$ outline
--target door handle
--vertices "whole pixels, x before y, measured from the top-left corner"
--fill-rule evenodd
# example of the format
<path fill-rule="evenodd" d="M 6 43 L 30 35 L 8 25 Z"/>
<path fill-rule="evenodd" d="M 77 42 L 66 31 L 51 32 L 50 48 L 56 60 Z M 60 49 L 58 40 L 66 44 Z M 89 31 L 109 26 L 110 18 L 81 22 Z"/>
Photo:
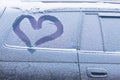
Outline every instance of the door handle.
<path fill-rule="evenodd" d="M 89 68 L 88 67 L 87 72 L 88 77 L 95 78 L 106 78 L 107 76 L 107 70 L 100 68 Z"/>

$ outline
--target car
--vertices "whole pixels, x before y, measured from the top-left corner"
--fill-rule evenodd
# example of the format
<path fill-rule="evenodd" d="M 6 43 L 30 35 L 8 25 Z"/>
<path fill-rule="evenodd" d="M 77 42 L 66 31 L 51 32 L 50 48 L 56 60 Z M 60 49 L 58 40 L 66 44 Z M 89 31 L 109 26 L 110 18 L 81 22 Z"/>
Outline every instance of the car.
<path fill-rule="evenodd" d="M 42 0 L 42 2 L 39 0 L 23 0 L 19 1 L 15 0 L 1 2 L 0 5 L 0 80 L 119 80 L 120 78 L 119 73 L 120 75 L 120 16 L 120 7 L 119 2 L 111 1 L 102 1 L 91 0 L 85 1 L 81 0 L 71 1 L 65 0 L 67 1 L 58 1 L 52 0 L 52 2 L 49 0 L 46 1 Z"/>

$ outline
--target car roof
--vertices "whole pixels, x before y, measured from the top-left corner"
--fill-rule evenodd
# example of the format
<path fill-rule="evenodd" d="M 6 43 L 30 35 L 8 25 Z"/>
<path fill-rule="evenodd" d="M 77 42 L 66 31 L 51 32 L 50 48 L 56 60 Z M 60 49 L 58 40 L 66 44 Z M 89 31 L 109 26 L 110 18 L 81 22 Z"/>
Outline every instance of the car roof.
<path fill-rule="evenodd" d="M 40 8 L 41 11 L 50 10 L 50 11 L 54 10 L 55 12 L 55 10 L 59 11 L 70 10 L 74 10 L 72 9 L 76 10 L 83 9 L 87 10 L 92 9 L 94 12 L 94 8 L 96 10 L 102 10 L 100 9 L 105 10 L 111 10 L 120 11 L 120 0 L 115 0 L 117 1 L 113 0 L 73 0 L 75 1 L 71 0 L 62 0 L 58 1 L 54 0 L 1 0 L 0 5 L 1 6 L 10 7 L 23 10 L 29 9 L 28 10 L 32 8 L 32 9 L 35 8 Z"/>

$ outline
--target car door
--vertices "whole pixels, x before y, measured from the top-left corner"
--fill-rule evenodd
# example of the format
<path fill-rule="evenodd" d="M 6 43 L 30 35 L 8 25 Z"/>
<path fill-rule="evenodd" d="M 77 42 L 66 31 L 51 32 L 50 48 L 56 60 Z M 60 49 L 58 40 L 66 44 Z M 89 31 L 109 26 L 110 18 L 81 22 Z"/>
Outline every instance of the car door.
<path fill-rule="evenodd" d="M 1 24 L 0 23 L 1 29 L 0 33 L 1 31 L 0 37 L 1 35 L 0 42 L 1 42 L 0 47 L 0 56 L 1 54 L 0 61 L 0 80 L 80 80 L 78 63 L 77 56 L 77 46 L 78 42 L 77 41 L 78 35 L 77 31 L 79 27 L 80 18 L 81 16 L 80 12 L 66 11 L 54 11 L 54 10 L 47 13 L 35 12 L 36 13 L 29 11 L 23 11 L 18 8 L 10 8 L 8 7 L 3 15 L 0 20 Z"/>
<path fill-rule="evenodd" d="M 89 12 L 85 11 L 83 13 L 83 17 L 82 32 L 80 36 L 80 41 L 79 43 L 80 47 L 78 52 L 79 58 L 80 69 L 81 79 L 84 80 L 119 80 L 120 78 L 119 74 L 120 74 L 120 39 L 120 13 L 116 11 L 112 12 L 110 12 L 106 10 L 107 11 L 102 12 L 94 11 L 96 12 L 90 11 Z"/>

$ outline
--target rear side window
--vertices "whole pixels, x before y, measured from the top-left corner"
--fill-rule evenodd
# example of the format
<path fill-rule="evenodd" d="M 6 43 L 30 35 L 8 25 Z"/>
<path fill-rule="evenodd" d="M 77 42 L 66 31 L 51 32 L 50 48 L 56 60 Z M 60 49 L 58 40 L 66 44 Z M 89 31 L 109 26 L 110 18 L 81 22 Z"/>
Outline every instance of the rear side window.
<path fill-rule="evenodd" d="M 80 27 L 80 22 L 81 16 L 80 12 L 60 12 L 58 13 L 49 13 L 44 15 L 40 14 L 28 15 L 23 15 L 17 16 L 13 23 L 12 22 L 11 28 L 8 34 L 6 39 L 5 40 L 5 45 L 9 47 L 19 47 L 17 48 L 25 47 L 44 48 L 55 48 L 72 49 L 76 49 L 77 47 L 78 30 L 79 32 L 78 28 Z M 21 16 L 26 16 L 26 18 L 22 19 L 20 23 Z M 39 20 L 40 18 L 40 22 Z"/>
<path fill-rule="evenodd" d="M 120 14 L 118 13 L 101 13 L 100 15 L 99 13 L 101 24 L 102 29 L 103 33 L 104 45 L 105 50 L 108 51 L 120 51 Z"/>

